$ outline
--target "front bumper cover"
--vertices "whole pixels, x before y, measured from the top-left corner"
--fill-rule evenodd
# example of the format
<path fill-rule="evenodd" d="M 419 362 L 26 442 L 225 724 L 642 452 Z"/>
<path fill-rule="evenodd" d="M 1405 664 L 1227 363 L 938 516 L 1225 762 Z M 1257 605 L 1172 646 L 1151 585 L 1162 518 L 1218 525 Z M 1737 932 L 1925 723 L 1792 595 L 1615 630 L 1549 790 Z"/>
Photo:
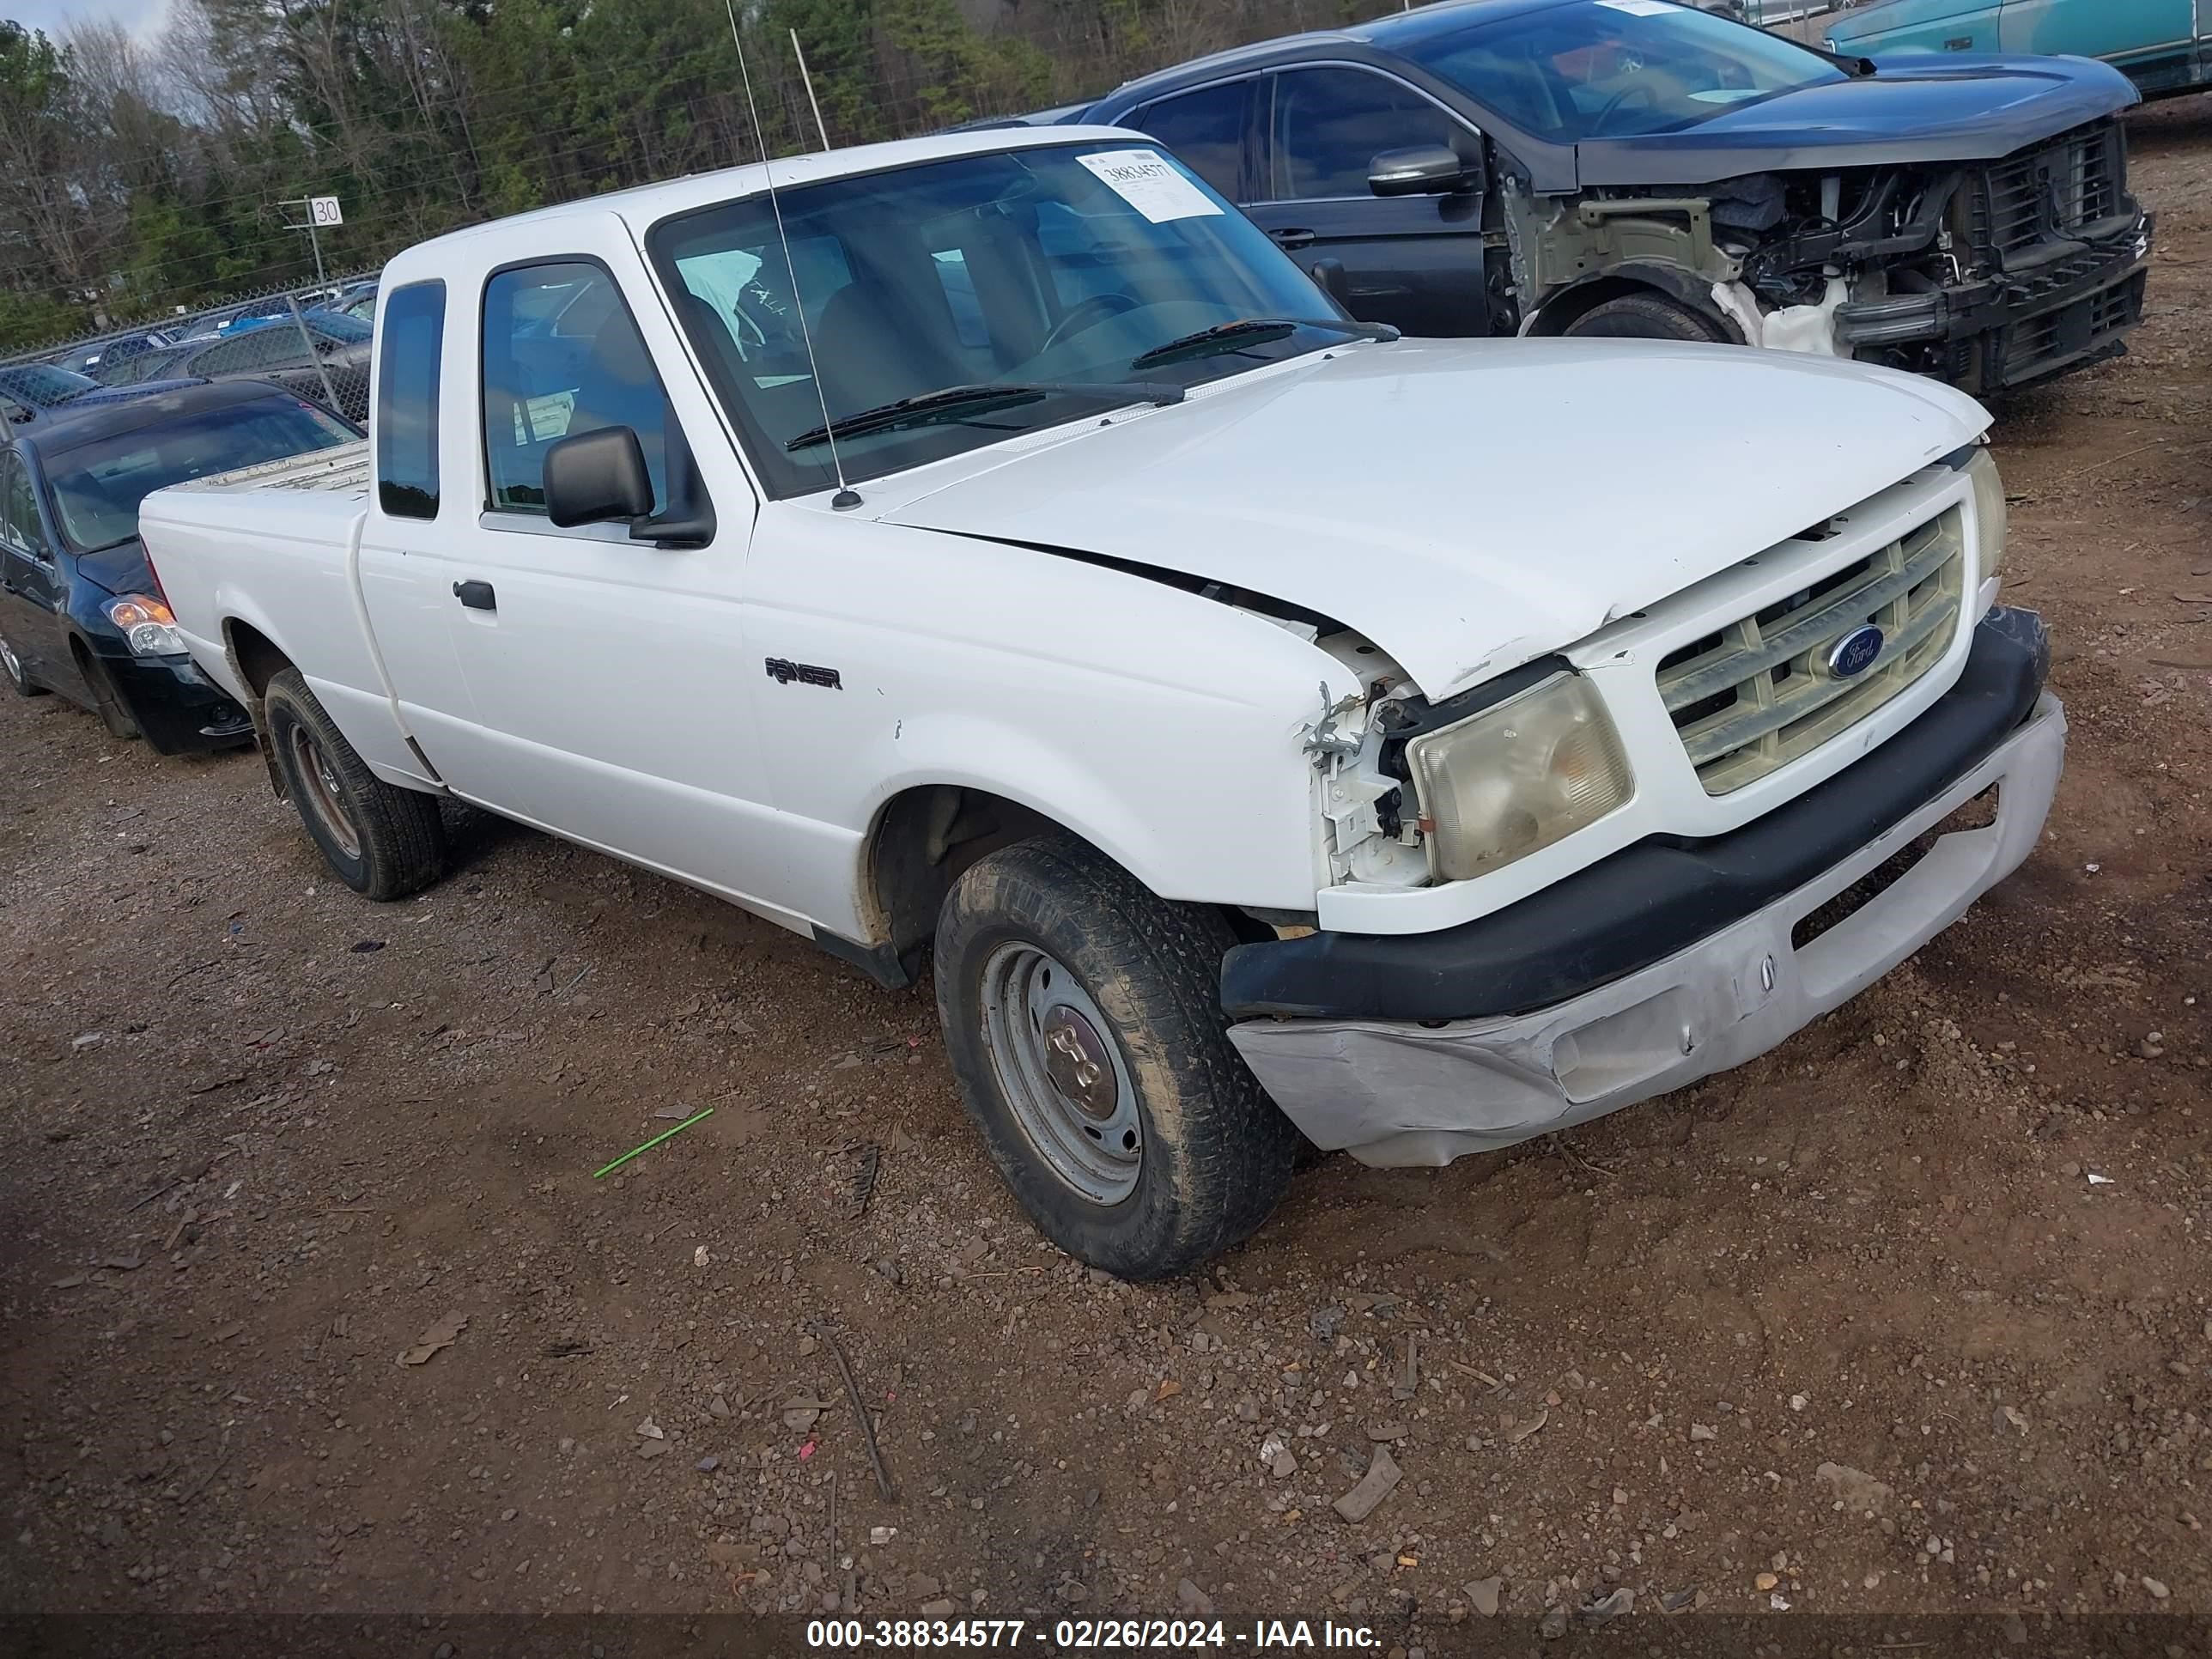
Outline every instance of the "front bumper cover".
<path fill-rule="evenodd" d="M 251 716 L 186 656 L 137 657 L 127 654 L 102 654 L 100 660 L 117 695 L 139 727 L 143 738 L 158 753 L 168 755 L 221 750 L 251 743 L 254 739 Z"/>
<path fill-rule="evenodd" d="M 2036 843 L 2061 775 L 2066 726 L 2062 706 L 2039 690 L 2039 666 L 2028 717 L 1919 796 L 1917 804 L 1823 870 L 1728 921 L 1661 958 L 1528 1012 L 1438 1020 L 1401 1011 L 1392 1018 L 1259 1018 L 1232 1026 L 1231 1040 L 1276 1103 L 1316 1144 L 1380 1165 L 1433 1165 L 1561 1129 L 1735 1066 L 1765 1052 L 1891 970 L 2020 865 Z M 1902 851 L 1966 803 L 1995 787 L 1997 804 L 1990 826 L 1943 835 L 1896 883 L 1800 947 L 1792 941 L 1799 923 Z M 2025 613 L 1998 613 L 1975 655 L 2019 653 Z M 1523 934 L 1522 954 L 1554 953 L 1567 971 L 1587 967 L 1581 939 Z M 1873 766 L 1938 714 L 1948 696 L 1881 749 L 1812 795 Z M 1624 932 L 1638 930 L 1634 906 L 1618 918 Z M 1644 902 L 1664 911 L 1666 894 L 1646 893 Z M 1419 951 L 1422 935 L 1389 943 Z"/>

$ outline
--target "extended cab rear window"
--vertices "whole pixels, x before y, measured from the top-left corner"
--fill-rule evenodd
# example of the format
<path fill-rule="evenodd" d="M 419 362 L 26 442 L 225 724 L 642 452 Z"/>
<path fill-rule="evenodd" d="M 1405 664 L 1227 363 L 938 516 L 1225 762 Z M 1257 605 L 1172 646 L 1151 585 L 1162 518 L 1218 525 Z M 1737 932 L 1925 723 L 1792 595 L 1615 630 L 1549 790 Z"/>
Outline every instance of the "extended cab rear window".
<path fill-rule="evenodd" d="M 434 520 L 440 504 L 438 404 L 446 292 L 442 281 L 411 283 L 394 289 L 386 302 L 380 329 L 378 400 L 375 416 L 379 504 L 388 516 Z"/>

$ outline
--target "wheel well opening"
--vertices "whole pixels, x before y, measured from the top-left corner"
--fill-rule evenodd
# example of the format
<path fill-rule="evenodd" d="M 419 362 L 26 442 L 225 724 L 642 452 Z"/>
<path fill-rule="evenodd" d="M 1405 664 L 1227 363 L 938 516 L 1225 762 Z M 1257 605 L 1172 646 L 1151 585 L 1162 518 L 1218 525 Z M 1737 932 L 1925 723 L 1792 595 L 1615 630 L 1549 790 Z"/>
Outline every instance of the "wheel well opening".
<path fill-rule="evenodd" d="M 225 625 L 226 645 L 240 677 L 256 700 L 262 698 L 275 674 L 291 665 L 288 658 L 273 642 L 250 624 L 233 619 Z"/>
<path fill-rule="evenodd" d="M 893 798 L 880 812 L 868 847 L 865 878 L 875 938 L 888 941 L 890 953 L 902 960 L 916 956 L 934 933 L 944 896 L 963 872 L 991 851 L 1061 827 L 1033 809 L 986 791 L 940 784 L 911 788 Z"/>
<path fill-rule="evenodd" d="M 289 798 L 268 734 L 264 701 L 269 684 L 277 672 L 292 666 L 288 657 L 270 640 L 250 624 L 233 618 L 224 624 L 226 652 L 236 674 L 247 689 L 249 713 L 272 791 L 280 799 Z"/>
<path fill-rule="evenodd" d="M 1528 331 L 1534 337 L 1558 337 L 1583 316 L 1607 301 L 1635 294 L 1663 295 L 1663 290 L 1629 277 L 1613 276 L 1595 277 L 1563 291 L 1542 306 Z"/>
<path fill-rule="evenodd" d="M 1595 309 L 1616 300 L 1642 297 L 1694 315 L 1722 343 L 1745 343 L 1742 328 L 1712 301 L 1704 278 L 1665 266 L 1644 265 L 1631 270 L 1589 278 L 1556 295 L 1540 307 L 1528 332 L 1535 337 L 1558 337 Z"/>

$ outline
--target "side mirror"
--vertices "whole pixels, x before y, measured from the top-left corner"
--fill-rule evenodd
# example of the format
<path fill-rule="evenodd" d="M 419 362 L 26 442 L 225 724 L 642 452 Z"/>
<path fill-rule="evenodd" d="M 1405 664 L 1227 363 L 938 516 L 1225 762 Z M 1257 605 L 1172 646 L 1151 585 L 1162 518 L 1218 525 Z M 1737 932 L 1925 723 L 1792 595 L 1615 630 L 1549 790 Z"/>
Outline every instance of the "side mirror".
<path fill-rule="evenodd" d="M 600 428 L 561 439 L 546 448 L 544 458 L 543 484 L 550 521 L 559 528 L 605 522 L 633 523 L 653 514 L 653 485 L 637 435 L 627 425 Z"/>
<path fill-rule="evenodd" d="M 1379 198 L 1450 193 L 1468 187 L 1473 181 L 1474 166 L 1446 145 L 1425 145 L 1380 152 L 1372 161 L 1368 182 L 1372 193 Z"/>

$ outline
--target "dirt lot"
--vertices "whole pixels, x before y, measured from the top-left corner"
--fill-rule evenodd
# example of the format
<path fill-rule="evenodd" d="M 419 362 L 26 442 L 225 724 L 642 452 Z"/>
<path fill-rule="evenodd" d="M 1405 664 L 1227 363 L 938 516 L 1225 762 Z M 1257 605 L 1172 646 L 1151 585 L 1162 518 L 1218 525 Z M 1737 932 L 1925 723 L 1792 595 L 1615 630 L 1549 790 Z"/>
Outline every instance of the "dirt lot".
<path fill-rule="evenodd" d="M 374 908 L 331 882 L 252 757 L 165 763 L 52 699 L 0 706 L 0 1262 L 6 1429 L 0 1605 L 11 1609 L 814 1612 L 847 1595 L 866 1617 L 1131 1612 L 1363 1617 L 1438 1651 L 1451 1625 L 1517 1631 L 1627 1587 L 1636 1629 L 1686 1601 L 1720 1613 L 2044 1613 L 2212 1612 L 2212 100 L 2140 117 L 2137 182 L 2161 216 L 2161 251 L 2136 354 L 2007 411 L 2000 453 L 2014 499 L 2014 592 L 2054 623 L 2074 746 L 2050 838 L 2026 870 L 1901 972 L 1759 1065 L 1575 1134 L 1429 1174 L 1314 1169 L 1271 1226 L 1206 1282 L 1147 1289 L 1101 1281 L 1039 1243 L 982 1159 L 954 1097 L 927 994 L 884 994 L 789 935 L 598 856 L 472 818 L 459 872 L 412 903 Z M 836 1333 L 878 1426 L 896 1501 L 879 1495 L 821 1321 Z M 1382 1443 L 1404 1479 L 1358 1525 L 1332 1511 Z M 715 1115 L 600 1182 L 607 1158 L 709 1104 Z M 881 1149 L 871 1204 L 853 1212 L 861 1145 Z M 398 1361 L 425 1334 L 453 1336 L 424 1364 Z"/>

